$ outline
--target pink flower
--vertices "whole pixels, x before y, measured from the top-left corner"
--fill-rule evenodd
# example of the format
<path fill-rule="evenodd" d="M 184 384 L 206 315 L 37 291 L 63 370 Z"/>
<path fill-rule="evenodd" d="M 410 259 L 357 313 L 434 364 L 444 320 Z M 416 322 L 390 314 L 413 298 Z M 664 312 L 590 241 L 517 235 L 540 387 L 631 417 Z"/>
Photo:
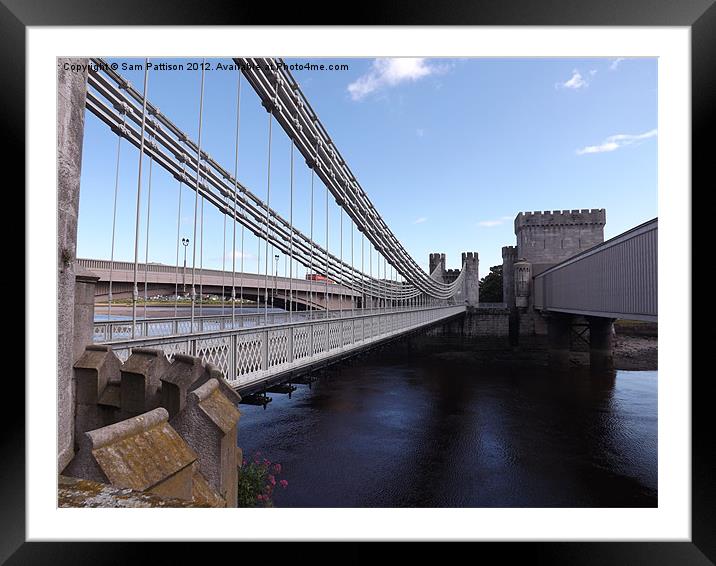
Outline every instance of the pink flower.
<path fill-rule="evenodd" d="M 275 465 L 274 463 L 274 470 L 276 474 L 280 474 L 282 469 L 281 465 L 280 463 L 276 463 Z"/>
<path fill-rule="evenodd" d="M 260 494 L 256 496 L 258 501 L 262 501 L 264 498 L 264 496 Z"/>
<path fill-rule="evenodd" d="M 269 483 L 273 486 L 277 485 L 276 484 L 275 476 L 273 475 L 269 475 L 268 478 Z"/>
<path fill-rule="evenodd" d="M 286 488 L 288 484 L 287 480 L 283 479 L 279 481 L 279 483 L 282 488 Z"/>

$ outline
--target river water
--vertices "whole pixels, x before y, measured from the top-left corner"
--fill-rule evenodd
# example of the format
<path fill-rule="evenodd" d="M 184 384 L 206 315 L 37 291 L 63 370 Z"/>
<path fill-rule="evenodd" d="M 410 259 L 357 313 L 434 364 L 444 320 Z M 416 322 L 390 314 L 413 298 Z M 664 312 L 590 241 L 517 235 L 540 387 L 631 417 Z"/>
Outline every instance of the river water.
<path fill-rule="evenodd" d="M 281 463 L 288 488 L 276 491 L 274 501 L 277 507 L 653 507 L 657 505 L 657 371 L 619 371 L 601 376 L 575 370 L 561 375 L 542 368 L 488 367 L 463 339 L 447 336 L 423 336 L 401 341 L 330 369 L 310 386 L 300 384 L 292 396 L 270 393 L 273 400 L 267 407 L 240 404 L 239 444 L 248 458 L 258 451 L 269 460 Z"/>

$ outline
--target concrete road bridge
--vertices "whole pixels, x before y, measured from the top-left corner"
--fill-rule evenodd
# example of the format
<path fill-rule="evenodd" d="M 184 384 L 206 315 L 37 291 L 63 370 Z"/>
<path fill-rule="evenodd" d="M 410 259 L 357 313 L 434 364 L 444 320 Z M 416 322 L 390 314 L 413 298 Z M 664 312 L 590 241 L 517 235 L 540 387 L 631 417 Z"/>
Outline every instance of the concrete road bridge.
<path fill-rule="evenodd" d="M 365 297 L 355 289 L 330 281 L 310 280 L 252 273 L 241 273 L 203 268 L 195 271 L 195 289 L 199 296 L 216 295 L 230 300 L 233 289 L 237 298 L 263 303 L 268 299 L 274 307 L 289 310 L 323 309 L 338 310 L 359 306 Z M 96 302 L 108 301 L 111 293 L 113 300 L 131 299 L 134 287 L 132 262 L 77 258 L 78 263 L 98 276 L 95 292 Z M 192 272 L 181 267 L 155 263 L 138 263 L 139 280 L 138 284 L 141 295 L 145 288 L 148 297 L 157 296 L 188 295 L 191 289 Z"/>

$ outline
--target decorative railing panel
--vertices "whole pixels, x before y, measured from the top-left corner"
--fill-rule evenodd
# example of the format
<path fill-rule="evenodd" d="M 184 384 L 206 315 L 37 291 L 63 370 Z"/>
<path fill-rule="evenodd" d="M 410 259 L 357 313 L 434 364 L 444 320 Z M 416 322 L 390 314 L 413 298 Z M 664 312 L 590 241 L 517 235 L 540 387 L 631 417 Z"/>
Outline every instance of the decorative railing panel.
<path fill-rule="evenodd" d="M 340 355 L 389 337 L 399 335 L 408 331 L 452 317 L 465 311 L 465 306 L 451 306 L 409 311 L 379 312 L 372 314 L 362 314 L 335 320 L 307 320 L 264 327 L 223 330 L 186 335 L 164 336 L 106 342 L 121 360 L 127 360 L 132 348 L 145 347 L 161 349 L 170 361 L 178 352 L 199 356 L 206 362 L 214 364 L 225 374 L 230 384 L 239 390 L 288 371 L 302 368 L 320 360 Z"/>
<path fill-rule="evenodd" d="M 191 317 L 186 316 L 137 319 L 135 337 L 140 338 L 181 335 L 256 327 L 314 320 L 339 319 L 342 313 L 344 319 L 366 314 L 362 311 L 356 310 L 354 316 L 348 311 L 341 312 L 337 311 L 296 311 L 290 314 L 285 312 L 238 314 L 195 316 L 192 328 Z M 131 339 L 132 330 L 132 320 L 115 320 L 113 321 L 95 321 L 93 328 L 93 343 L 100 343 Z M 375 310 L 370 314 L 378 314 L 407 309 L 393 309 L 391 310 Z"/>

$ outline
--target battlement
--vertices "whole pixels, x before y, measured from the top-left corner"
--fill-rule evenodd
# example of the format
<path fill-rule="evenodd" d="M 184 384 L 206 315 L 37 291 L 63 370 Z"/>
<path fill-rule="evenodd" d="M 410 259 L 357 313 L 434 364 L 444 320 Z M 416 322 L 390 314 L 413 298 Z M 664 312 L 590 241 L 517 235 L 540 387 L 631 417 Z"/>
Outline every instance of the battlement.
<path fill-rule="evenodd" d="M 502 246 L 502 256 L 503 260 L 511 259 L 513 261 L 517 260 L 516 259 L 517 250 L 516 246 Z"/>
<path fill-rule="evenodd" d="M 567 210 L 520 212 L 515 219 L 514 225 L 517 238 L 517 253 L 509 257 L 510 251 L 503 248 L 503 262 L 520 258 L 534 264 L 544 265 L 555 264 L 603 242 L 603 232 L 606 221 L 606 209 L 575 209 Z"/>
<path fill-rule="evenodd" d="M 524 212 L 520 212 L 515 219 L 514 224 L 516 234 L 521 228 L 536 226 L 542 227 L 572 225 L 595 225 L 602 226 L 606 224 L 606 209 L 574 209 L 572 210 L 564 210 Z"/>
<path fill-rule="evenodd" d="M 461 260 L 462 258 L 462 264 L 463 264 L 467 261 L 476 261 L 480 258 L 478 252 L 463 252 L 462 255 Z"/>

